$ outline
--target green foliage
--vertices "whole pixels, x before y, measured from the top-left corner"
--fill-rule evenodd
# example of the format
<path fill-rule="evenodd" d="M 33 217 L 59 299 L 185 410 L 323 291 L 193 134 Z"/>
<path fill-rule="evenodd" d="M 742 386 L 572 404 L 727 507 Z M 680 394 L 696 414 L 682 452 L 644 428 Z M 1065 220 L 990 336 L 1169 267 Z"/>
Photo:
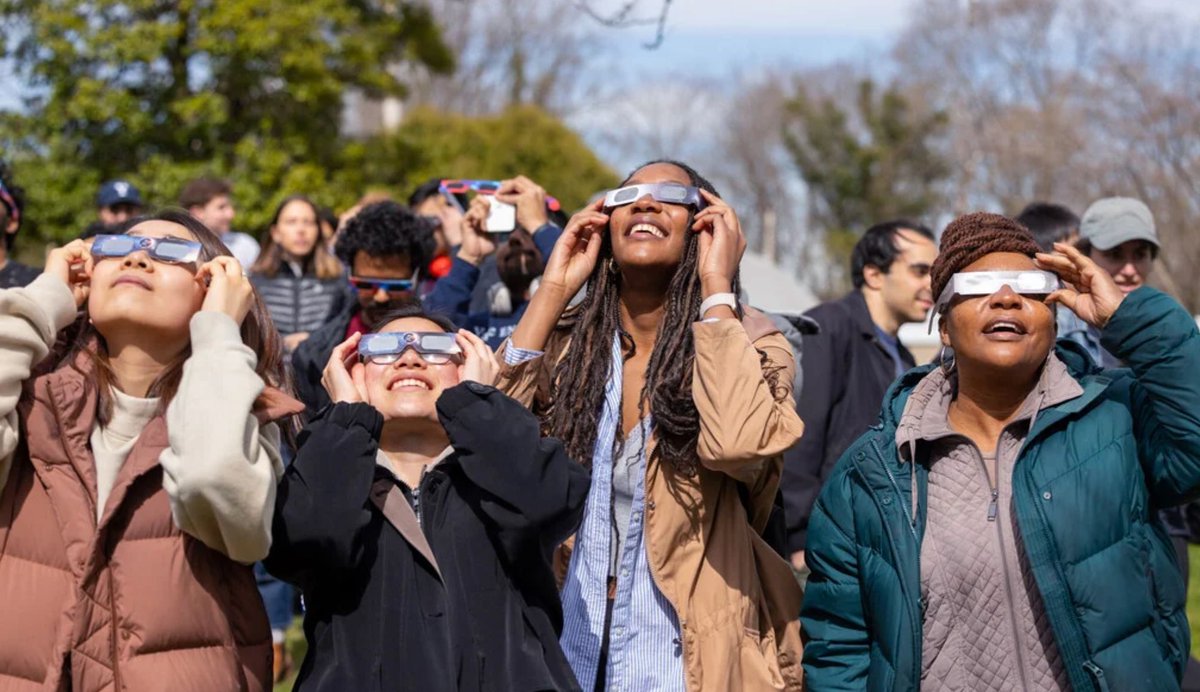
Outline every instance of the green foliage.
<path fill-rule="evenodd" d="M 23 112 L 0 116 L 0 150 L 10 159 L 30 197 L 27 232 L 61 239 L 75 234 L 91 217 L 92 196 L 100 181 L 115 177 L 130 178 L 154 201 L 173 201 L 184 179 L 204 171 L 232 177 L 252 210 L 282 189 L 317 188 L 341 161 L 343 144 L 338 131 L 344 92 L 353 87 L 373 96 L 404 95 L 404 86 L 386 66 L 405 60 L 419 62 L 435 71 L 450 72 L 454 62 L 424 2 L 351 0 L 148 0 L 76 2 L 72 0 L 0 0 L 0 53 L 13 61 L 30 90 Z"/>
<path fill-rule="evenodd" d="M 872 80 L 859 82 L 854 112 L 848 114 L 832 99 L 814 99 L 802 91 L 788 102 L 785 144 L 811 194 L 811 222 L 826 233 L 826 244 L 838 267 L 844 266 L 857 237 L 868 227 L 878 222 L 903 217 L 919 219 L 940 206 L 939 183 L 949 175 L 949 165 L 937 152 L 934 145 L 949 124 L 946 113 L 939 111 L 928 114 L 916 113 L 906 97 L 893 87 L 879 95 Z"/>
<path fill-rule="evenodd" d="M 613 172 L 599 161 L 579 136 L 546 112 L 531 106 L 511 107 L 499 115 L 475 118 L 423 109 L 412 112 L 396 132 L 348 147 L 343 187 L 360 190 L 374 183 L 405 191 L 433 177 L 442 176 L 487 179 L 501 179 L 523 174 L 542 184 L 569 211 L 583 206 L 596 191 L 614 186 L 620 181 Z"/>
<path fill-rule="evenodd" d="M 343 94 L 351 87 L 375 96 L 404 94 L 404 86 L 385 65 L 407 60 L 440 72 L 452 69 L 453 61 L 424 2 L 359 0 L 157 0 L 74 2 L 63 0 L 0 0 L 0 53 L 12 59 L 32 88 L 22 113 L 0 113 L 0 154 L 12 163 L 17 182 L 27 190 L 28 204 L 22 244 L 26 259 L 38 260 L 39 240 L 59 242 L 77 235 L 94 217 L 94 195 L 101 181 L 120 177 L 136 184 L 149 204 L 172 205 L 186 180 L 207 173 L 233 181 L 239 230 L 262 232 L 278 202 L 288 194 L 303 193 L 334 209 L 348 208 L 366 190 L 381 189 L 402 200 L 419 183 L 433 176 L 504 178 L 521 173 L 550 186 L 568 210 L 583 205 L 594 192 L 618 182 L 575 133 L 548 113 L 532 107 L 515 107 L 493 117 L 472 118 L 417 109 L 396 131 L 364 140 L 348 140 L 339 133 Z"/>

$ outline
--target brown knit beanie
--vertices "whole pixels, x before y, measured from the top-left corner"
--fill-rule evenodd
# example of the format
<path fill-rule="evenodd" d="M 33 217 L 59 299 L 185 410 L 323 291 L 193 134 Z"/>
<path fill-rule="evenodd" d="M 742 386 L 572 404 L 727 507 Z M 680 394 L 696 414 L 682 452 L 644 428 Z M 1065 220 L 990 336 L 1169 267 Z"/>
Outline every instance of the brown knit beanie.
<path fill-rule="evenodd" d="M 938 300 L 952 276 L 985 255 L 998 252 L 1017 253 L 1032 257 L 1041 250 L 1028 229 L 1010 218 L 995 213 L 977 212 L 958 217 L 948 225 L 941 236 L 939 254 L 930 270 L 933 300 Z"/>

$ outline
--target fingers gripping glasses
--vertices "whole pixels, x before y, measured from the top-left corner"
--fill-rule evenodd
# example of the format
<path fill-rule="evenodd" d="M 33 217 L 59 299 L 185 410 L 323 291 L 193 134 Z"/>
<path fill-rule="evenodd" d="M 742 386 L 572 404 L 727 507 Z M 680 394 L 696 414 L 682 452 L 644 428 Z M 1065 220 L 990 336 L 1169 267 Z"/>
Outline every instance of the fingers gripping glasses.
<path fill-rule="evenodd" d="M 632 185 L 612 190 L 606 194 L 604 204 L 605 208 L 611 208 L 632 203 L 644 196 L 649 195 L 658 202 L 682 205 L 693 205 L 700 209 L 704 208 L 705 204 L 698 188 L 670 182 Z"/>
<path fill-rule="evenodd" d="M 499 191 L 502 181 L 490 180 L 462 179 L 445 179 L 440 182 L 439 190 L 450 199 L 452 195 L 463 194 L 473 191 L 481 195 L 494 195 Z M 558 211 L 562 208 L 560 202 L 550 195 L 546 195 L 545 200 L 547 208 L 551 211 Z"/>
<path fill-rule="evenodd" d="M 412 348 L 429 364 L 443 364 L 460 358 L 462 353 L 454 334 L 443 332 L 380 332 L 363 336 L 358 345 L 358 353 L 362 361 L 383 365 L 396 363 L 406 349 Z"/>
<path fill-rule="evenodd" d="M 137 251 L 146 251 L 151 258 L 160 262 L 178 264 L 197 262 L 202 249 L 201 243 L 174 238 L 162 238 L 125 235 L 97 235 L 90 249 L 90 254 L 96 258 L 123 257 Z"/>
<path fill-rule="evenodd" d="M 930 332 L 934 315 L 944 313 L 955 296 L 985 296 L 994 294 L 1006 285 L 1019 295 L 1045 297 L 1062 287 L 1059 278 L 1051 272 L 1030 270 L 1032 271 L 1000 271 L 962 272 L 954 274 L 938 299 L 934 309 L 930 314 Z"/>

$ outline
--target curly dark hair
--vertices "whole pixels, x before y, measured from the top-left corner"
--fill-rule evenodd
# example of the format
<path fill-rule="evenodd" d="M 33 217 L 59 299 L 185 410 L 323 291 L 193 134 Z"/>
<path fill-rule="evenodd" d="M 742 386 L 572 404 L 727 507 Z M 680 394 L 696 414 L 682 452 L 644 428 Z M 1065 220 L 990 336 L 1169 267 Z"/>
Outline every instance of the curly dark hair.
<path fill-rule="evenodd" d="M 349 220 L 339 235 L 335 247 L 335 254 L 348 267 L 352 268 L 355 256 L 360 251 L 374 257 L 404 256 L 408 258 L 412 267 L 420 269 L 423 275 L 434 255 L 436 244 L 431 224 L 401 204 L 391 201 L 381 201 L 365 207 Z"/>
<path fill-rule="evenodd" d="M 4 237 L 5 250 L 11 250 L 15 242 L 16 234 L 3 233 L 3 229 L 14 212 L 18 219 L 18 229 L 24 222 L 25 192 L 23 188 L 15 184 L 12 172 L 6 162 L 0 159 L 0 184 L 8 193 L 16 207 L 15 211 L 8 209 L 7 204 L 0 203 L 0 232 Z"/>
<path fill-rule="evenodd" d="M 596 441 L 598 421 L 610 368 L 610 351 L 614 333 L 619 333 L 627 359 L 635 353 L 632 337 L 621 327 L 619 305 L 622 278 L 614 263 L 610 234 L 605 232 L 597 263 L 588 281 L 588 291 L 573 318 L 570 343 L 555 372 L 554 382 L 571 383 L 557 390 L 540 412 L 546 432 L 562 440 L 570 457 L 590 463 Z M 698 270 L 698 233 L 688 233 L 683 255 L 667 289 L 664 318 L 658 330 L 639 401 L 639 410 L 644 416 L 647 406 L 653 418 L 657 443 L 652 455 L 686 477 L 696 473 L 696 449 L 699 432 L 699 416 L 692 394 L 693 367 L 695 358 L 692 325 L 696 320 L 702 298 Z M 638 167 L 626 180 L 647 166 L 662 163 L 678 167 L 686 173 L 693 185 L 717 195 L 714 186 L 688 165 L 672 160 L 655 160 Z M 735 274 L 732 292 L 739 293 L 740 280 Z M 686 228 L 690 226 L 696 210 L 691 210 Z"/>

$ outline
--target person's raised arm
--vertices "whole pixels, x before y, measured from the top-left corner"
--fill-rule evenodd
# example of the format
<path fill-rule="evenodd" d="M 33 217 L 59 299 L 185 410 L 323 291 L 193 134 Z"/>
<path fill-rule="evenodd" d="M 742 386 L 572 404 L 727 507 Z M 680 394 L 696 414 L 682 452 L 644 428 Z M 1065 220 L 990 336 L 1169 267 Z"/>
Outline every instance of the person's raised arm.
<path fill-rule="evenodd" d="M 543 351 L 558 321 L 573 297 L 586 283 L 596 264 L 603 238 L 602 234 L 607 232 L 608 215 L 603 213 L 603 198 L 594 203 L 572 217 L 550 256 L 543 273 L 539 289 L 535 292 L 526 311 L 508 342 L 509 346 L 526 351 L 539 352 Z"/>
<path fill-rule="evenodd" d="M 542 437 L 537 419 L 519 403 L 493 388 L 499 366 L 487 345 L 475 335 L 463 330 L 457 336 L 466 358 L 461 370 L 460 384 L 444 392 L 437 404 L 439 417 L 459 458 L 464 473 L 483 493 L 482 510 L 501 531 L 504 547 L 516 554 L 517 546 L 532 537 L 554 545 L 565 539 L 575 528 L 581 516 L 590 481 L 586 469 L 569 458 L 558 440 Z"/>
<path fill-rule="evenodd" d="M 13 455 L 19 443 L 19 425 L 17 409 L 24 383 L 31 376 L 33 369 L 49 354 L 59 331 L 74 322 L 79 307 L 87 296 L 90 268 L 87 243 L 77 240 L 49 254 L 43 273 L 26 287 L 0 290 L 0 492 L 6 483 Z"/>
<path fill-rule="evenodd" d="M 469 314 L 472 295 L 480 276 L 479 266 L 483 259 L 495 252 L 496 246 L 494 240 L 484 227 L 489 205 L 487 197 L 477 196 L 473 200 L 460 225 L 463 242 L 451 265 L 451 271 L 436 283 L 432 292 L 424 298 L 423 303 L 427 310 L 449 316 L 456 325 L 464 326 Z"/>
<path fill-rule="evenodd" d="M 763 470 L 761 460 L 780 455 L 797 441 L 804 430 L 791 395 L 795 366 L 790 346 L 778 330 L 753 341 L 731 307 L 721 304 L 710 308 L 693 327 L 695 350 L 692 391 L 701 423 L 696 450 L 700 460 L 709 469 L 724 472 L 753 487 L 755 476 Z M 732 292 L 733 279 L 747 244 L 735 212 L 718 197 L 705 191 L 708 206 L 697 214 L 692 229 L 700 234 L 698 266 L 704 297 Z M 767 320 L 761 314 L 756 320 Z"/>
<path fill-rule="evenodd" d="M 1072 286 L 1055 292 L 1047 300 L 1065 305 L 1087 323 L 1100 329 L 1102 346 L 1129 365 L 1135 379 L 1130 391 L 1130 405 L 1139 457 L 1145 467 L 1151 495 L 1157 507 L 1170 506 L 1188 500 L 1200 485 L 1200 378 L 1200 334 L 1192 317 L 1172 298 L 1146 286 L 1124 296 L 1109 274 L 1073 247 L 1056 243 L 1056 255 L 1038 255 L 1038 264 L 1053 271 Z"/>

